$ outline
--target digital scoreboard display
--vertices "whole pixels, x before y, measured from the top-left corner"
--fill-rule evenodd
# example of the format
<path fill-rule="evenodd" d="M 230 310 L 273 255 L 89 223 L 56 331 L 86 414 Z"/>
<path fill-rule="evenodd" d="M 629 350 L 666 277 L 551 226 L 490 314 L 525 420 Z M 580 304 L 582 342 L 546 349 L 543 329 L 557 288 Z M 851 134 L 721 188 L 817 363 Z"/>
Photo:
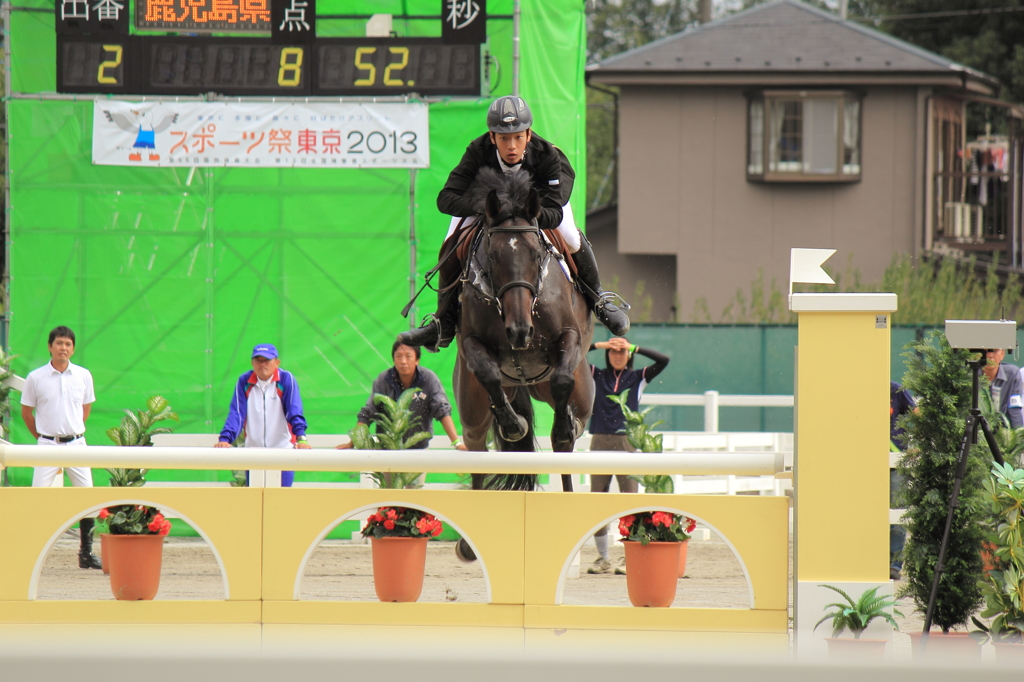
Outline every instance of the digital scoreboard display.
<path fill-rule="evenodd" d="M 315 0 L 56 0 L 54 17 L 57 42 L 57 92 L 68 93 L 163 95 L 189 95 L 216 93 L 231 96 L 369 96 L 419 94 L 425 96 L 479 96 L 481 92 L 481 44 L 486 38 L 486 0 L 438 0 L 442 25 L 441 38 L 317 38 Z M 128 2 L 134 1 L 135 27 L 149 31 L 175 31 L 176 35 L 129 35 Z M 196 35 L 200 32 L 249 32 L 238 36 Z"/>
<path fill-rule="evenodd" d="M 323 95 L 348 95 L 355 94 L 376 95 L 399 94 L 414 92 L 425 94 L 480 95 L 480 70 L 479 45 L 449 45 L 433 39 L 322 39 L 314 42 L 316 75 L 312 94 Z"/>
<path fill-rule="evenodd" d="M 341 96 L 364 95 L 479 95 L 481 90 L 479 44 L 443 44 L 440 39 L 384 39 L 378 38 L 318 39 L 309 44 L 289 45 L 256 38 L 114 36 L 109 38 L 58 35 L 57 91 L 66 93 L 190 95 L 212 92 L 233 96 L 258 95 L 296 96 L 307 95 Z"/>

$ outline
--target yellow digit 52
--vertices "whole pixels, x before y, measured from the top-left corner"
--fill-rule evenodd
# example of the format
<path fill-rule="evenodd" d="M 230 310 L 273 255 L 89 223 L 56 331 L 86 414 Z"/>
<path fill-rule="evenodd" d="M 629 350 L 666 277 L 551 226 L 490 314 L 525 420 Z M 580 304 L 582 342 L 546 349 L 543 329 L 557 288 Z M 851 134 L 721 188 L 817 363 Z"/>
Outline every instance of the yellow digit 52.
<path fill-rule="evenodd" d="M 107 68 L 113 69 L 122 64 L 123 47 L 119 45 L 103 45 L 104 52 L 110 52 L 114 54 L 114 59 L 101 62 L 98 68 L 97 77 L 97 82 L 104 84 L 118 84 L 118 80 L 116 76 L 109 76 L 104 73 Z"/>
<path fill-rule="evenodd" d="M 373 55 L 376 51 L 377 47 L 360 47 L 356 49 L 354 64 L 358 70 L 366 71 L 368 74 L 366 78 L 358 79 L 354 81 L 354 86 L 370 86 L 374 85 L 376 76 L 376 70 L 375 65 L 363 63 L 362 58 L 365 55 Z"/>
<path fill-rule="evenodd" d="M 401 55 L 401 61 L 397 63 L 390 63 L 386 68 L 384 74 L 384 84 L 388 86 L 401 86 L 406 85 L 404 81 L 400 79 L 391 78 L 392 72 L 402 70 L 408 65 L 409 57 L 409 48 L 405 47 L 391 47 L 388 51 L 392 54 L 397 54 Z"/>
<path fill-rule="evenodd" d="M 281 50 L 278 77 L 277 81 L 279 86 L 298 86 L 301 78 L 301 67 L 303 60 L 304 52 L 302 48 L 294 47 L 288 47 Z M 294 59 L 289 60 L 290 57 Z"/>

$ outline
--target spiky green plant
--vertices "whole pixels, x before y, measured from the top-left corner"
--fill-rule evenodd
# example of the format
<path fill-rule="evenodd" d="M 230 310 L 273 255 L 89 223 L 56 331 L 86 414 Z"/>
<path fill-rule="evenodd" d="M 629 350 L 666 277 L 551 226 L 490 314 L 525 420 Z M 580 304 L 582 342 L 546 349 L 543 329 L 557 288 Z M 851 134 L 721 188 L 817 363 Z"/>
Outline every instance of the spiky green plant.
<path fill-rule="evenodd" d="M 653 428 L 664 422 L 658 421 L 651 424 L 646 424 L 646 416 L 654 407 L 647 408 L 641 412 L 634 411 L 628 406 L 627 401 L 630 389 L 626 389 L 621 395 L 608 394 L 608 398 L 619 405 L 625 418 L 625 425 L 627 440 L 634 449 L 641 452 L 663 452 L 663 434 L 650 434 Z M 643 485 L 646 492 L 670 494 L 674 492 L 674 485 L 671 476 L 648 474 L 630 477 Z"/>
<path fill-rule="evenodd" d="M 165 427 L 154 427 L 155 423 L 166 420 L 179 421 L 179 417 L 172 409 L 167 400 L 160 396 L 152 396 L 147 401 L 147 409 L 134 411 L 125 408 L 120 426 L 106 430 L 108 436 L 117 446 L 152 446 L 152 436 L 165 433 L 171 433 L 173 429 Z M 146 469 L 107 468 L 110 475 L 110 487 L 138 487 L 145 484 Z"/>
<path fill-rule="evenodd" d="M 908 538 L 903 553 L 906 584 L 899 595 L 912 597 L 918 610 L 926 612 L 955 477 L 956 464 L 971 400 L 971 371 L 967 363 L 971 356 L 968 350 L 950 348 L 944 334 L 935 330 L 924 341 L 907 345 L 907 370 L 902 384 L 918 398 L 918 409 L 903 417 L 901 423 L 907 430 L 907 447 L 898 468 L 906 483 L 897 502 L 907 509 L 905 516 Z M 983 570 L 980 553 L 986 515 L 982 484 L 992 459 L 982 438 L 971 448 L 954 518 L 932 621 L 947 633 L 952 626 L 963 625 L 984 601 L 977 582 Z"/>
<path fill-rule="evenodd" d="M 431 433 L 427 431 L 420 431 L 410 434 L 415 427 L 415 416 L 410 407 L 413 399 L 420 388 L 411 388 L 402 392 L 397 401 L 383 394 L 376 394 L 373 401 L 381 410 L 376 419 L 377 425 L 377 434 L 371 434 L 367 424 L 358 424 L 349 433 L 354 449 L 405 450 L 431 437 Z M 422 486 L 419 482 L 422 473 L 400 472 L 371 472 L 370 476 L 379 487 L 393 489 Z"/>
<path fill-rule="evenodd" d="M 989 627 L 972 617 L 974 623 L 984 635 L 998 642 L 1024 642 L 1024 469 L 1016 469 L 1009 464 L 996 464 L 992 467 L 992 476 L 985 480 L 984 484 L 995 530 L 989 537 L 991 551 L 996 565 L 994 569 L 986 572 L 978 584 L 985 599 L 985 607 L 979 616 L 994 619 Z"/>
<path fill-rule="evenodd" d="M 888 622 L 895 630 L 900 630 L 893 614 L 903 617 L 903 614 L 894 608 L 896 601 L 884 596 L 876 596 L 878 586 L 864 591 L 856 601 L 841 589 L 830 585 L 818 585 L 835 591 L 845 599 L 845 603 L 839 602 L 826 605 L 824 609 L 835 608 L 834 612 L 828 613 L 817 622 L 814 629 L 827 620 L 832 619 L 833 637 L 839 637 L 846 629 L 850 630 L 855 639 L 859 639 L 871 622 L 876 619 L 880 618 Z"/>

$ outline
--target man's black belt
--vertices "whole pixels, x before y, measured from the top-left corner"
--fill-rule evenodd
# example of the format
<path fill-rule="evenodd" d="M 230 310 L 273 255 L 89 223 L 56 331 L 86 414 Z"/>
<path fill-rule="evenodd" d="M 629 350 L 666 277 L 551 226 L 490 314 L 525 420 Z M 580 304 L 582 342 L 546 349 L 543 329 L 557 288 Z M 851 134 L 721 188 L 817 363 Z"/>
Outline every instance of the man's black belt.
<path fill-rule="evenodd" d="M 73 435 L 69 436 L 50 436 L 43 434 L 39 434 L 40 437 L 46 439 L 54 441 L 58 443 L 67 443 L 84 437 L 84 434 Z"/>

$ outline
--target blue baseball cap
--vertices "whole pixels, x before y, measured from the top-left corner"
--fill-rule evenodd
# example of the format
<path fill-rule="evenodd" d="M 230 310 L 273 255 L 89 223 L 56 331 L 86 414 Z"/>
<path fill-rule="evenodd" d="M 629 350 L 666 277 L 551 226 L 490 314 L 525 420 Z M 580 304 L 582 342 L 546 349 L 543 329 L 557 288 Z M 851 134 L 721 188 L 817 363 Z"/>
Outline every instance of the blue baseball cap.
<path fill-rule="evenodd" d="M 273 359 L 278 358 L 278 352 L 275 346 L 271 344 L 258 344 L 253 349 L 252 357 L 255 358 L 259 356 L 269 359 Z"/>

